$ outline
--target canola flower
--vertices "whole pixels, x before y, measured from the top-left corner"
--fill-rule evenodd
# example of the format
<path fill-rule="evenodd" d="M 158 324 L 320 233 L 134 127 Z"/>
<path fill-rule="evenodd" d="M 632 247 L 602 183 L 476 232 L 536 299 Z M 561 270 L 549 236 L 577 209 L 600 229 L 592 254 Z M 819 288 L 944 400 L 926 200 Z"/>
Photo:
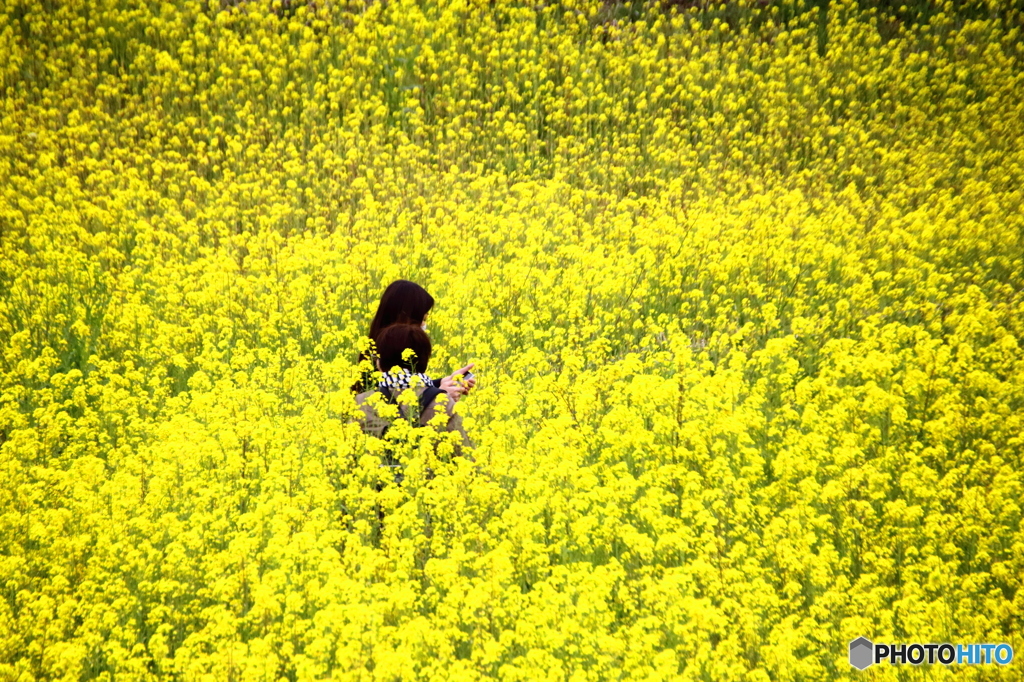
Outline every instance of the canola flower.
<path fill-rule="evenodd" d="M 1020 679 L 1020 668 L 876 667 L 861 674 L 846 663 L 846 643 L 862 634 L 886 641 L 1006 641 L 1022 652 L 1024 343 L 1024 111 L 1020 8 L 1005 2 L 867 3 L 494 2 L 11 0 L 0 8 L 0 680 L 621 680 Z M 384 445 L 352 424 L 355 357 L 380 290 L 399 276 L 423 283 L 440 302 L 431 316 L 435 368 L 475 359 L 480 385 L 459 407 L 475 444 L 474 461 L 444 457 L 446 444 L 429 429 L 399 429 L 405 478 L 398 486 L 379 468 Z"/>

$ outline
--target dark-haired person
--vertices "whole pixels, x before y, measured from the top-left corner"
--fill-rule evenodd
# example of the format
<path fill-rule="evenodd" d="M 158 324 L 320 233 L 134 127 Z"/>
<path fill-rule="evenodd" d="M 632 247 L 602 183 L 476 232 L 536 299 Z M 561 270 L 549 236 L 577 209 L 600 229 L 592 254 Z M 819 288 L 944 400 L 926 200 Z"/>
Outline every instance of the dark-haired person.
<path fill-rule="evenodd" d="M 379 391 L 383 393 L 386 400 L 393 401 L 405 388 L 412 388 L 413 378 L 419 377 L 418 385 L 412 389 L 420 401 L 418 424 L 424 426 L 433 418 L 439 409 L 444 409 L 448 416 L 446 431 L 459 432 L 463 446 L 472 446 L 463 428 L 461 416 L 454 413 L 455 397 L 448 396 L 446 405 L 442 408 L 436 397 L 447 393 L 430 384 L 426 372 L 432 350 L 430 339 L 420 325 L 408 324 L 393 324 L 383 329 L 377 336 L 377 366 L 384 374 L 384 379 L 379 387 L 358 394 L 355 399 L 362 409 L 364 430 L 375 435 L 382 435 L 390 425 L 389 421 L 380 417 L 372 405 L 367 402 L 371 395 Z M 408 410 L 418 407 L 399 405 L 399 410 L 403 417 L 409 418 Z M 403 359 L 403 353 L 410 349 L 414 355 L 410 360 Z M 424 393 L 428 392 L 429 400 L 423 402 Z"/>
<path fill-rule="evenodd" d="M 382 294 L 377 310 L 370 326 L 369 337 L 375 339 L 384 328 L 399 323 L 421 325 L 426 332 L 426 318 L 434 304 L 434 299 L 422 286 L 407 280 L 396 280 L 389 285 Z"/>
<path fill-rule="evenodd" d="M 385 329 L 396 324 L 402 324 L 420 326 L 425 333 L 427 317 L 434 304 L 434 299 L 422 286 L 407 280 L 396 280 L 385 289 L 370 327 L 369 338 L 379 343 L 378 336 Z M 471 377 L 458 383 L 450 375 L 442 378 L 434 379 L 427 378 L 428 384 L 444 390 L 454 401 L 476 385 L 475 378 Z M 367 390 L 372 387 L 370 378 L 365 376 L 358 386 L 358 390 Z M 474 363 L 470 363 L 453 374 L 464 375 L 473 368 Z M 368 358 L 365 354 L 360 353 L 359 361 Z"/>

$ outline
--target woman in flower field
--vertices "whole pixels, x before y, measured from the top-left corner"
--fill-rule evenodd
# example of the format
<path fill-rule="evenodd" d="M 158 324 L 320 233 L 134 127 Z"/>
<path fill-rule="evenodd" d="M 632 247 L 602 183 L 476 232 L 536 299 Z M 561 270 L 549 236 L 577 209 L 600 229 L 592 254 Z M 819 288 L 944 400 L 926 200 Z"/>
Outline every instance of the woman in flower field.
<path fill-rule="evenodd" d="M 423 426 L 428 424 L 440 408 L 438 398 L 445 394 L 452 399 L 443 400 L 448 417 L 446 431 L 459 432 L 463 445 L 469 446 L 470 442 L 462 426 L 461 417 L 453 412 L 457 392 L 453 395 L 434 385 L 426 373 L 432 350 L 430 339 L 422 327 L 414 324 L 394 324 L 383 329 L 378 335 L 376 341 L 376 367 L 385 374 L 379 387 L 360 393 L 356 398 L 364 413 L 364 429 L 373 435 L 383 436 L 390 426 L 390 421 L 380 414 L 369 398 L 379 391 L 386 402 L 395 404 L 401 392 L 408 388 L 412 389 L 417 398 L 417 403 L 412 405 L 398 405 L 399 415 Z"/>
<path fill-rule="evenodd" d="M 379 344 L 378 338 L 383 330 L 395 324 L 406 324 L 420 327 L 425 336 L 427 317 L 434 304 L 434 299 L 422 286 L 407 280 L 396 280 L 385 289 L 370 327 L 369 338 Z M 438 379 L 424 378 L 426 385 L 439 388 L 447 393 L 453 400 L 457 400 L 475 386 L 475 378 L 471 375 L 460 382 L 453 379 L 454 374 Z M 369 390 L 372 386 L 371 372 L 364 372 L 363 378 L 357 390 Z M 470 362 L 455 373 L 464 376 L 468 374 L 475 364 Z M 388 387 L 397 387 L 394 383 L 397 379 L 386 374 L 384 381 Z M 373 359 L 364 351 L 359 357 L 360 361 Z M 407 384 L 398 388 L 407 388 Z"/>

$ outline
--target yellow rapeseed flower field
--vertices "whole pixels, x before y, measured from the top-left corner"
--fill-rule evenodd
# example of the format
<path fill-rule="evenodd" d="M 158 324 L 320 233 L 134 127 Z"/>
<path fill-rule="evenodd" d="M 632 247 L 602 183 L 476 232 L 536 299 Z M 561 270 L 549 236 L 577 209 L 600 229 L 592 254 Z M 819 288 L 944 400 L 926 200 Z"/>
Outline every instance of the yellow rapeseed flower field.
<path fill-rule="evenodd" d="M 709 680 L 1023 680 L 1022 665 L 877 665 L 861 673 L 848 663 L 847 643 L 857 637 L 896 642 L 1006 642 L 1024 652 L 1024 19 L 1019 4 L 997 0 L 815 1 L 699 0 L 4 0 L 0 15 L 0 680 L 255 680 Z M 405 466 L 401 485 L 380 465 L 385 446 L 353 423 L 357 355 L 383 287 L 399 277 L 423 284 L 438 301 L 430 316 L 435 375 L 475 360 L 478 387 L 457 405 L 476 448 L 463 459 L 433 429 L 400 429 L 392 447 Z"/>

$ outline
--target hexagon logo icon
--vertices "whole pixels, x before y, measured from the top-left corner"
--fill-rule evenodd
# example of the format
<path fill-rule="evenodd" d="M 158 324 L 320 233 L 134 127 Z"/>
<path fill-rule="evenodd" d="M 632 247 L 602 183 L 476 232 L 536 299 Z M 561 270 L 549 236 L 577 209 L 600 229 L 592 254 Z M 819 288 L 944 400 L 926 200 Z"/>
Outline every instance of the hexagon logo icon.
<path fill-rule="evenodd" d="M 849 643 L 849 661 L 851 665 L 859 670 L 863 670 L 870 666 L 873 662 L 873 643 L 864 637 L 859 637 Z"/>

